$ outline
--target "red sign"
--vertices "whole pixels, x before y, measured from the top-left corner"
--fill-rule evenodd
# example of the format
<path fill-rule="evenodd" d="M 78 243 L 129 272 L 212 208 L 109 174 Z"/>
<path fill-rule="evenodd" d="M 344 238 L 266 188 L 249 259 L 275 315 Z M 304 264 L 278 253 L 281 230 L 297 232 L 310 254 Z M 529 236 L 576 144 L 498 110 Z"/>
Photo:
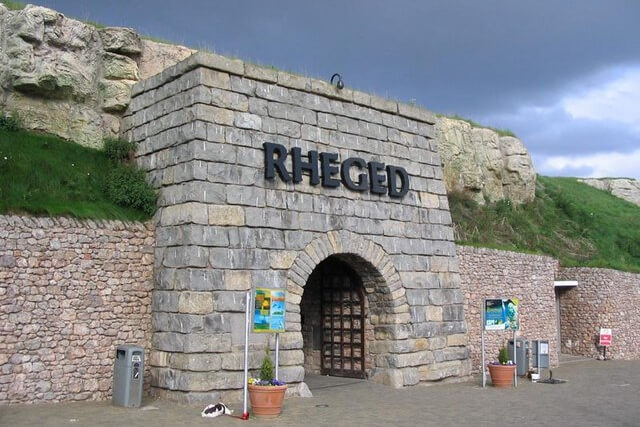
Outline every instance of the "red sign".
<path fill-rule="evenodd" d="M 612 342 L 612 330 L 609 328 L 601 328 L 600 330 L 599 341 L 599 345 L 602 346 L 606 347 L 611 346 Z"/>

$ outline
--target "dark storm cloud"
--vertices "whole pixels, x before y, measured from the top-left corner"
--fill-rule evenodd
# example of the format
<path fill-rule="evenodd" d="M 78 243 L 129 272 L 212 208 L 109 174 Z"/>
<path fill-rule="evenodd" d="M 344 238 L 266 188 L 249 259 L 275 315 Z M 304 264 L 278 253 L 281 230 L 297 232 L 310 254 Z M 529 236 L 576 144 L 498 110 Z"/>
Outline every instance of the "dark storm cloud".
<path fill-rule="evenodd" d="M 250 1 L 204 1 L 161 2 L 148 0 L 95 2 L 80 2 L 68 0 L 35 1 L 73 16 L 112 25 L 130 26 L 143 33 L 199 48 L 206 48 L 252 61 L 325 79 L 339 71 L 348 86 L 404 101 L 413 101 L 438 112 L 459 114 L 476 120 L 521 112 L 528 106 L 555 106 L 563 91 L 575 89 L 575 84 L 596 84 L 607 69 L 640 64 L 640 1 L 630 0 L 515 1 L 511 0 L 419 1 Z M 574 151 L 593 152 L 640 145 L 640 137 L 630 135 L 623 125 L 605 125 L 572 120 L 556 111 L 543 127 L 536 116 L 513 118 L 507 125 L 523 138 L 526 145 L 534 155 L 563 154 Z"/>
<path fill-rule="evenodd" d="M 612 64 L 640 62 L 640 2 L 634 1 L 487 1 L 327 1 L 318 2 L 284 1 L 206 1 L 160 2 L 148 0 L 99 2 L 47 1 L 40 2 L 81 18 L 88 18 L 115 25 L 128 25 L 150 34 L 198 47 L 206 47 L 282 68 L 328 78 L 333 72 L 340 71 L 350 85 L 404 100 L 411 99 L 438 111 L 477 115 L 487 110 L 508 109 L 522 100 L 543 99 L 566 82 Z"/>

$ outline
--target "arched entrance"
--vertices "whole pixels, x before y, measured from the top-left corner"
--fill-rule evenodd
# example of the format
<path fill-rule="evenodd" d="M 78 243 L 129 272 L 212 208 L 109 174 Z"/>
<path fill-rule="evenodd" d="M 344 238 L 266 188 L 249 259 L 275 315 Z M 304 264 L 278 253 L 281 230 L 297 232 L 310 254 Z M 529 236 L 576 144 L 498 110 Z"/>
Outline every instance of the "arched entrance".
<path fill-rule="evenodd" d="M 398 388 L 404 384 L 404 375 L 398 367 L 399 354 L 406 350 L 410 331 L 411 314 L 402 281 L 393 261 L 380 245 L 355 233 L 344 230 L 329 232 L 314 239 L 297 255 L 287 273 L 287 304 L 292 311 L 288 312 L 287 321 L 298 348 L 302 347 L 304 356 L 303 367 L 305 374 L 320 374 L 322 369 L 321 353 L 324 333 L 321 320 L 322 288 L 317 279 L 320 275 L 318 267 L 327 260 L 331 263 L 337 260 L 342 263 L 361 286 L 364 306 L 363 324 L 364 328 L 363 351 L 364 378 Z"/>
<path fill-rule="evenodd" d="M 303 347 L 305 355 L 305 372 L 326 375 L 359 378 L 366 378 L 367 361 L 366 342 L 367 329 L 371 328 L 367 319 L 367 306 L 362 279 L 348 263 L 333 255 L 321 262 L 313 271 L 306 284 L 301 303 L 301 316 L 303 340 Z"/>

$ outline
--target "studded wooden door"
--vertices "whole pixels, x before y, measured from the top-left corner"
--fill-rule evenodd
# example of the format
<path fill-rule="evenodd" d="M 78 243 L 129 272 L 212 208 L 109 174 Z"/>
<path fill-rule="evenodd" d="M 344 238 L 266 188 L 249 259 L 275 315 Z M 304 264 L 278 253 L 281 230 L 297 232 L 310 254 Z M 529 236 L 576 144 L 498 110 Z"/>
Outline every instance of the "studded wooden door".
<path fill-rule="evenodd" d="M 322 326 L 323 332 L 321 373 L 326 375 L 361 378 L 365 378 L 364 331 L 364 297 L 359 278 L 349 267 L 336 260 L 324 263 L 321 277 L 322 283 Z"/>

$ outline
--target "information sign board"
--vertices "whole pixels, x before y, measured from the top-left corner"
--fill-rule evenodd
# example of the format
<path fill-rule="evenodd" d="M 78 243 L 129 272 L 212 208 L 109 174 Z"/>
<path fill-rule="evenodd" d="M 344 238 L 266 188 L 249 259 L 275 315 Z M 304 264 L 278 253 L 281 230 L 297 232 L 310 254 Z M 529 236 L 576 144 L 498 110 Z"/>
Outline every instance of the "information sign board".
<path fill-rule="evenodd" d="M 484 330 L 519 330 L 518 310 L 519 304 L 519 299 L 515 298 L 509 299 L 504 298 L 500 299 L 485 299 L 484 316 Z"/>
<path fill-rule="evenodd" d="M 285 291 L 280 289 L 256 288 L 254 302 L 255 300 L 254 308 L 253 331 L 258 332 L 280 333 L 285 331 Z"/>
<path fill-rule="evenodd" d="M 611 346 L 612 342 L 612 330 L 609 328 L 601 328 L 600 330 L 599 341 L 599 345 L 602 347 L 606 347 Z"/>

